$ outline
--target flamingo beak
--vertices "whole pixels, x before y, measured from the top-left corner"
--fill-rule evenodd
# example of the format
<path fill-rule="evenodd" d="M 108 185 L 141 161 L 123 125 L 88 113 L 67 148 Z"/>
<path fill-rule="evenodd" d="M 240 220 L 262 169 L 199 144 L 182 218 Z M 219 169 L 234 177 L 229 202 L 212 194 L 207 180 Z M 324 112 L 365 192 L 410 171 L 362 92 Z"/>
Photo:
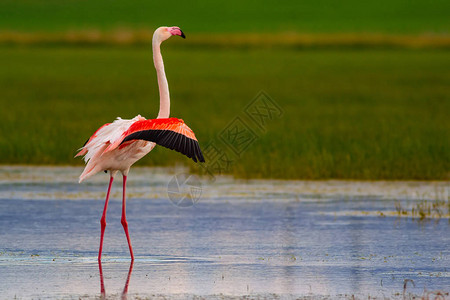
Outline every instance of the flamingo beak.
<path fill-rule="evenodd" d="M 183 37 L 181 38 L 185 38 L 185 35 L 179 27 L 171 27 L 170 29 L 169 27 L 169 32 L 173 35 L 177 35 Z"/>

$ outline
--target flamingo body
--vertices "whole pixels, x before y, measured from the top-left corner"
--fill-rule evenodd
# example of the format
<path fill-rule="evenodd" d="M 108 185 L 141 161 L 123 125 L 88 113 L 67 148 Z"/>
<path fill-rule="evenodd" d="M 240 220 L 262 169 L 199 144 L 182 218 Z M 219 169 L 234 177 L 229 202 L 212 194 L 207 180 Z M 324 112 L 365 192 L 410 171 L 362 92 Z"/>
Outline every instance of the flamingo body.
<path fill-rule="evenodd" d="M 91 137 L 76 156 L 85 155 L 84 158 L 87 163 L 86 167 L 80 177 L 79 183 L 102 170 L 119 171 L 126 176 L 131 166 L 137 161 L 147 154 L 158 144 L 181 153 L 196 161 L 205 162 L 194 133 L 184 122 L 182 119 L 172 118 L 153 119 L 147 120 L 139 115 L 131 120 L 126 120 L 119 118 L 112 123 L 108 123 L 99 128 Z"/>
<path fill-rule="evenodd" d="M 141 140 L 136 140 L 130 143 L 125 147 L 117 148 L 112 151 L 105 152 L 109 145 L 113 144 L 120 139 L 133 123 L 143 119 L 140 115 L 130 120 L 118 118 L 112 123 L 105 124 L 96 131 L 76 156 L 85 155 L 84 158 L 87 164 L 79 179 L 80 184 L 84 180 L 94 175 L 100 171 L 107 170 L 112 172 L 119 171 L 126 176 L 131 166 L 137 161 L 147 154 L 154 148 L 155 144 L 153 143 Z"/>

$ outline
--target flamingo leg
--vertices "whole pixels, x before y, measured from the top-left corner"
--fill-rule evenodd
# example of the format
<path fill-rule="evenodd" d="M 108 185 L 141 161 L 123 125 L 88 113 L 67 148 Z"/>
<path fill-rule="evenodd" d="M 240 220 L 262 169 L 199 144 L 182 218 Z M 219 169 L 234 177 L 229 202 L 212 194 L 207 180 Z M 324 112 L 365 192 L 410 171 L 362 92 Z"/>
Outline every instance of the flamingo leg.
<path fill-rule="evenodd" d="M 123 178 L 123 197 L 122 210 L 122 214 L 121 223 L 124 229 L 126 236 L 132 261 L 134 261 L 134 256 L 131 243 L 129 234 L 128 229 L 128 223 L 126 219 L 126 184 L 127 176 L 124 175 Z"/>
<path fill-rule="evenodd" d="M 105 289 L 103 273 L 102 269 L 102 265 L 101 260 L 98 260 L 99 269 L 100 277 L 101 296 L 101 299 L 105 299 L 106 294 Z"/>
<path fill-rule="evenodd" d="M 112 176 L 111 175 L 109 185 L 106 197 L 106 199 L 102 216 L 100 221 L 101 227 L 101 234 L 99 251 L 98 258 L 99 262 L 101 259 L 102 251 L 104 235 L 105 230 L 106 226 L 106 214 L 109 200 L 110 194 L 111 189 L 114 177 Z"/>
<path fill-rule="evenodd" d="M 122 300 L 126 300 L 127 298 L 128 288 L 132 272 L 133 268 L 134 261 L 132 260 L 130 264 L 129 270 L 126 281 L 122 294 Z"/>

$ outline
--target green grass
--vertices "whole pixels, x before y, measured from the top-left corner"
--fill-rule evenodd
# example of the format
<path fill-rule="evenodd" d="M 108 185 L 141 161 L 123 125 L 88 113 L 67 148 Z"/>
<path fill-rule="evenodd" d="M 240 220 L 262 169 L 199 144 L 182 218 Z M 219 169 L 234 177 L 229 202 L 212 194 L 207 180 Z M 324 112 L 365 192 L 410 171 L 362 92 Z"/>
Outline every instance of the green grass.
<path fill-rule="evenodd" d="M 110 30 L 118 27 L 133 28 L 155 28 L 162 25 L 180 25 L 188 36 L 194 32 L 277 32 L 284 31 L 319 32 L 371 32 L 394 33 L 419 33 L 428 32 L 448 33 L 450 28 L 450 0 L 389 0 L 367 1 L 350 0 L 338 1 L 324 0 L 280 1 L 270 0 L 252 1 L 230 0 L 213 2 L 204 0 L 190 2 L 182 1 L 114 0 L 98 0 L 94 1 L 84 0 L 1 0 L 0 5 L 0 30 L 39 31 L 56 31 L 72 29 L 97 29 Z"/>
<path fill-rule="evenodd" d="M 376 179 L 448 179 L 450 167 L 450 52 L 426 50 L 417 51 L 405 50 L 350 51 L 328 50 L 317 51 L 271 50 L 202 50 L 176 49 L 169 44 L 163 50 L 172 99 L 172 116 L 183 118 L 194 131 L 202 147 L 217 139 L 220 132 L 237 116 L 242 116 L 244 108 L 260 90 L 265 90 L 285 111 L 283 116 L 268 123 L 265 133 L 253 128 L 259 137 L 232 166 L 230 172 L 240 177 L 261 177 L 314 179 L 335 178 Z M 2 47 L 0 51 L 0 120 L 0 164 L 82 164 L 81 160 L 72 158 L 76 151 L 99 126 L 118 117 L 131 118 L 138 114 L 151 118 L 156 116 L 159 106 L 155 72 L 153 68 L 150 49 L 141 47 L 117 48 L 38 48 Z M 181 163 L 193 166 L 193 162 L 178 153 L 159 147 L 141 161 L 139 165 L 172 165 Z"/>

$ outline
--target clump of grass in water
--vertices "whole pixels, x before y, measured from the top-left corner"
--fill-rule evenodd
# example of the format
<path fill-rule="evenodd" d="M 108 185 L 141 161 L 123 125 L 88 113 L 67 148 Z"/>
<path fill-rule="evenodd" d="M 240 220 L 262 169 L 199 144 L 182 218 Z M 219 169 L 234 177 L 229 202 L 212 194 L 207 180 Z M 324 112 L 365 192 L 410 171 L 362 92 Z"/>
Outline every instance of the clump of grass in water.
<path fill-rule="evenodd" d="M 448 196 L 446 200 L 441 199 L 429 200 L 422 200 L 411 208 L 411 212 L 404 208 L 399 200 L 395 202 L 395 206 L 398 216 L 407 216 L 411 215 L 412 219 L 418 219 L 422 221 L 426 219 L 442 219 L 440 218 L 450 217 L 450 204 Z"/>
<path fill-rule="evenodd" d="M 448 203 L 444 200 L 435 200 L 432 202 L 425 200 L 423 200 L 417 204 L 416 205 L 416 206 L 412 208 L 412 216 L 417 216 L 422 220 L 428 217 L 440 218 L 444 216 L 445 214 L 445 208 L 447 207 L 448 210 Z"/>
<path fill-rule="evenodd" d="M 400 202 L 400 201 L 397 200 L 395 203 L 395 207 L 398 215 L 400 216 L 402 215 L 406 215 L 409 213 L 405 210 L 404 210 Z"/>

